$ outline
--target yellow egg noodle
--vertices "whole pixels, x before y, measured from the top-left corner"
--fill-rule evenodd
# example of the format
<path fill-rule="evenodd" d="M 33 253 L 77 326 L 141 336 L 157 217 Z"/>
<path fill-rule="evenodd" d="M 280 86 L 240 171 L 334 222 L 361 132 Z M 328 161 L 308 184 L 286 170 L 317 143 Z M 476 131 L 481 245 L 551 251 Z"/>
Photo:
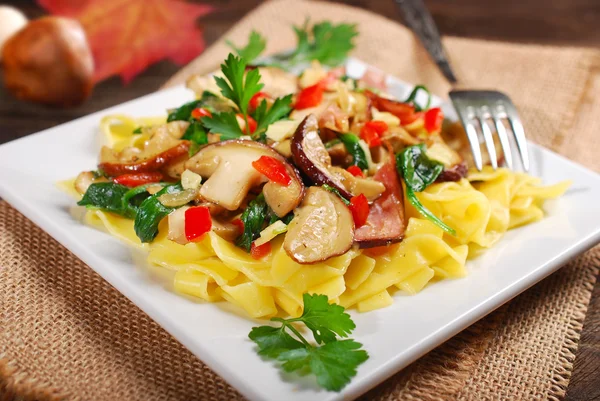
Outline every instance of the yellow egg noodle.
<path fill-rule="evenodd" d="M 181 245 L 166 238 L 166 229 L 160 229 L 157 238 L 149 244 L 142 244 L 134 231 L 132 220 L 101 210 L 87 210 L 85 220 L 88 224 L 102 228 L 129 245 L 145 249 L 148 253 L 148 262 L 174 271 L 174 287 L 177 292 L 210 302 L 227 301 L 237 305 L 253 318 L 267 318 L 278 314 L 280 309 L 290 316 L 299 316 L 302 311 L 302 294 L 307 293 L 326 294 L 333 302 L 365 312 L 393 304 L 392 294 L 397 291 L 415 295 L 433 280 L 464 277 L 467 272 L 465 267 L 466 259 L 476 250 L 493 246 L 508 229 L 540 220 L 544 214 L 542 207 L 544 200 L 559 197 L 567 188 L 569 183 L 561 183 L 550 186 L 541 186 L 538 178 L 501 168 L 495 171 L 487 165 L 482 172 L 470 171 L 467 178 L 456 182 L 435 183 L 417 195 L 419 200 L 437 216 L 456 230 L 456 236 L 447 235 L 442 229 L 425 219 L 406 201 L 408 224 L 403 242 L 389 246 L 388 252 L 361 250 L 355 247 L 343 255 L 310 265 L 298 264 L 282 248 L 283 236 L 276 237 L 272 242 L 272 253 L 259 261 L 243 250 L 211 231 L 200 241 Z M 159 119 L 135 120 L 125 116 L 109 116 L 104 119 L 101 128 L 110 144 L 120 149 L 145 141 L 144 134 L 131 135 L 132 130 L 141 125 L 162 123 Z M 72 187 L 71 180 L 63 188 Z"/>
<path fill-rule="evenodd" d="M 173 214 L 156 221 L 158 229 L 142 243 L 129 210 L 116 214 L 103 207 L 88 207 L 84 219 L 86 223 L 106 231 L 129 245 L 146 251 L 148 263 L 172 271 L 174 291 L 210 302 L 226 301 L 236 305 L 253 318 L 268 318 L 282 313 L 294 317 L 302 313 L 304 293 L 323 294 L 332 302 L 364 312 L 392 305 L 394 292 L 416 294 L 430 282 L 464 277 L 467 273 L 466 260 L 498 242 L 507 230 L 540 220 L 544 216 L 543 201 L 561 196 L 570 184 L 565 182 L 543 187 L 540 179 L 503 168 L 484 167 L 483 171 L 467 170 L 470 156 L 464 133 L 444 119 L 440 108 L 419 107 L 413 97 L 421 87 L 417 87 L 406 101 L 398 101 L 367 84 L 378 79 L 347 80 L 335 71 L 327 71 L 315 62 L 299 77 L 268 67 L 259 69 L 268 99 L 264 106 L 275 110 L 287 101 L 291 111 L 264 126 L 262 142 L 245 134 L 245 126 L 254 119 L 234 114 L 243 109 L 223 96 L 212 77 L 191 77 L 187 85 L 209 109 L 193 109 L 198 113 L 231 114 L 237 134 L 222 138 L 223 131 L 214 131 L 204 118 L 188 109 L 184 118 L 135 118 L 125 115 L 107 115 L 99 123 L 104 142 L 100 157 L 103 177 L 92 171 L 82 172 L 77 179 L 58 183 L 62 189 L 80 198 L 93 183 L 119 183 L 121 190 L 141 186 L 135 182 L 122 185 L 117 179 L 134 170 L 126 170 L 136 163 L 160 163 L 161 155 L 176 151 L 176 164 L 142 170 L 159 176 L 140 190 L 153 194 L 162 189 L 155 181 L 179 182 L 181 192 L 167 195 L 167 203 L 159 200 Z M 310 146 L 307 135 L 297 140 L 298 133 L 307 127 L 311 118 L 316 129 L 315 167 L 339 185 L 332 188 L 349 207 L 340 206 L 346 214 L 351 211 L 349 242 L 339 253 L 334 248 L 326 256 L 303 261 L 286 245 L 294 221 L 282 222 L 286 214 L 295 220 L 303 207 L 304 183 L 296 181 L 297 201 L 285 210 L 286 186 L 278 187 L 266 173 L 253 170 L 260 154 L 269 155 L 288 172 L 301 170 L 322 193 L 326 183 L 310 175 L 294 153 L 293 146 Z M 229 211 L 228 229 L 257 195 L 260 186 L 269 209 L 279 217 L 252 240 L 252 246 L 270 245 L 271 252 L 259 258 L 233 242 L 232 235 L 212 229 L 191 240 L 183 229 L 189 209 L 205 208 L 212 215 L 214 211 L 204 204 Z M 440 165 L 448 176 L 433 183 L 420 192 L 409 190 L 405 169 L 395 199 L 389 195 L 386 171 L 407 168 L 397 163 L 409 148 L 418 148 L 410 157 L 422 157 Z M 405 213 L 399 217 L 402 228 L 390 237 L 376 235 L 363 242 L 355 235 L 366 223 L 359 223 L 351 202 L 359 195 L 363 197 L 370 218 L 373 209 L 382 208 L 376 217 L 383 233 L 390 234 L 386 213 L 402 208 Z M 219 164 L 217 153 L 194 165 L 188 164 L 209 148 L 232 146 L 245 146 L 248 163 L 217 176 L 212 165 Z M 243 169 L 253 176 L 239 196 L 227 190 L 229 175 Z M 204 142 L 194 144 L 185 133 L 195 124 L 203 125 Z M 221 202 L 213 200 L 201 191 L 212 181 L 212 193 L 234 195 Z M 360 169 L 357 159 L 361 151 L 365 159 Z M 114 172 L 106 174 L 102 165 L 112 166 Z M 431 212 L 430 219 L 423 218 L 423 209 Z M 315 104 L 314 91 L 322 91 Z M 307 184 L 306 195 L 315 188 Z"/>

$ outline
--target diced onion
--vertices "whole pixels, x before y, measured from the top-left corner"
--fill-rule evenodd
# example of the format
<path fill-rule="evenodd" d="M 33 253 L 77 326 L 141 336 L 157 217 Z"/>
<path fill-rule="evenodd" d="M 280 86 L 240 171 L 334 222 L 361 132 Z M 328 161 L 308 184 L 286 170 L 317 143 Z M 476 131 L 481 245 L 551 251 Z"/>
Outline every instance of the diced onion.
<path fill-rule="evenodd" d="M 187 189 L 176 193 L 164 194 L 158 197 L 160 203 L 167 207 L 176 207 L 184 205 L 192 201 L 196 198 L 198 193 L 197 189 Z"/>
<path fill-rule="evenodd" d="M 280 220 L 279 220 L 274 223 L 270 225 L 260 232 L 260 237 L 254 241 L 255 246 L 260 246 L 270 241 L 277 236 L 283 233 L 287 232 L 288 226 Z"/>
<path fill-rule="evenodd" d="M 372 114 L 372 120 L 377 121 L 381 121 L 385 122 L 388 126 L 400 126 L 400 119 L 391 113 L 387 112 L 381 112 L 375 108 L 371 108 Z"/>

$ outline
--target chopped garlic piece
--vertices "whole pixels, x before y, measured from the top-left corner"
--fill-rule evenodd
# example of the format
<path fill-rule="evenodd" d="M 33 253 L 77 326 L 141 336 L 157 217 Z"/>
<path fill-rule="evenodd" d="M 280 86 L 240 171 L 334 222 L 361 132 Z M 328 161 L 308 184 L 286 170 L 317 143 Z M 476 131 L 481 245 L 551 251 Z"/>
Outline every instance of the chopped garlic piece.
<path fill-rule="evenodd" d="M 181 178 L 181 183 L 183 188 L 186 189 L 198 189 L 202 181 L 202 177 L 198 174 L 195 173 L 190 170 L 187 169 L 182 173 Z"/>

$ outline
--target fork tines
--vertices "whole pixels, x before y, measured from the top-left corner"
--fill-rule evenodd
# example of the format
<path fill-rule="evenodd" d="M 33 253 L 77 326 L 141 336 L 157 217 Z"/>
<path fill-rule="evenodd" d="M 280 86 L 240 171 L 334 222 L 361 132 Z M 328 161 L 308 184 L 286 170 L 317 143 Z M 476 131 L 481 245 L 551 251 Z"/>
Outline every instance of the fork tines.
<path fill-rule="evenodd" d="M 508 123 L 520 155 L 523 168 L 527 172 L 530 166 L 527 146 L 527 142 L 522 124 L 515 106 L 508 96 L 498 91 L 482 90 L 452 90 L 449 95 L 464 127 L 472 152 L 476 168 L 481 171 L 483 165 L 479 135 L 480 131 L 490 159 L 490 163 L 495 170 L 498 166 L 498 159 L 490 122 L 492 122 L 499 140 L 504 156 L 504 162 L 509 169 L 513 169 L 513 161 L 509 136 L 504 121 Z"/>

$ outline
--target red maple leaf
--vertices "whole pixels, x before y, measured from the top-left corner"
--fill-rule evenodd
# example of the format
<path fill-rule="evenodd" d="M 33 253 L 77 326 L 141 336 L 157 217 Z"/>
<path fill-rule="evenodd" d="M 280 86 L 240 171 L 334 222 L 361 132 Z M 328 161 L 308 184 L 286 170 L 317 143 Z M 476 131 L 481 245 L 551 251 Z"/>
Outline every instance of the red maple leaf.
<path fill-rule="evenodd" d="M 178 64 L 185 64 L 201 53 L 205 46 L 201 30 L 196 24 L 196 19 L 212 11 L 212 7 L 206 5 L 189 3 L 179 0 L 37 0 L 40 5 L 53 14 L 77 19 L 83 26 L 95 60 L 95 72 L 94 76 L 96 83 L 118 73 L 126 84 L 151 64 L 163 59 L 169 59 Z"/>

